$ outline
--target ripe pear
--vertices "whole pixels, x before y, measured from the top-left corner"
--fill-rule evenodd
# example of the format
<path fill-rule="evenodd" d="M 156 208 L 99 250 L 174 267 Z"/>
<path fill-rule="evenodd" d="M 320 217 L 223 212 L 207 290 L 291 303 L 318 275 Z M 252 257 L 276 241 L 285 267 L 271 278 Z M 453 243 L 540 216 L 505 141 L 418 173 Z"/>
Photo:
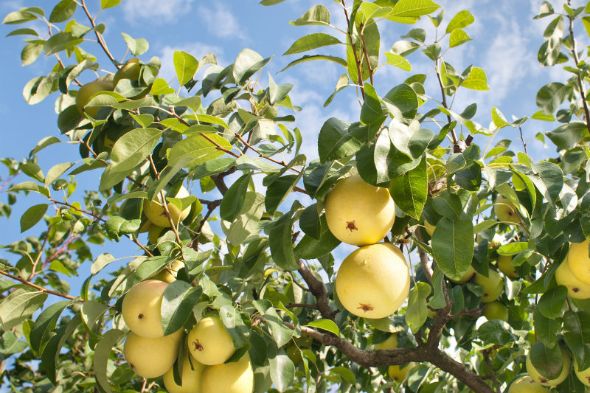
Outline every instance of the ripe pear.
<path fill-rule="evenodd" d="M 482 302 L 487 303 L 493 302 L 499 298 L 503 292 L 503 281 L 501 276 L 496 270 L 489 269 L 488 273 L 488 277 L 478 273 L 476 273 L 475 278 L 475 282 L 483 288 Z"/>
<path fill-rule="evenodd" d="M 483 315 L 489 320 L 498 320 L 507 321 L 509 315 L 507 307 L 501 303 L 497 302 L 492 302 L 484 305 L 483 310 Z"/>
<path fill-rule="evenodd" d="M 192 367 L 188 356 L 184 358 L 182 369 L 182 379 L 180 387 L 174 380 L 174 369 L 172 368 L 164 375 L 163 380 L 168 393 L 200 393 L 200 387 L 202 379 L 202 374 L 205 368 L 205 367 L 196 361 L 192 359 Z"/>
<path fill-rule="evenodd" d="M 515 269 L 515 267 L 513 263 L 513 257 L 509 255 L 499 255 L 497 260 L 497 264 L 500 271 L 506 275 L 508 277 L 513 279 L 518 277 L 518 275 Z"/>
<path fill-rule="evenodd" d="M 360 317 L 375 319 L 385 318 L 396 312 L 409 295 L 410 278 L 408 265 L 401 251 L 391 244 L 380 243 L 361 247 L 345 258 L 338 271 L 335 283 L 336 292 L 341 303 L 349 312 Z"/>
<path fill-rule="evenodd" d="M 538 370 L 534 366 L 530 358 L 530 353 L 527 357 L 526 364 L 526 368 L 529 375 L 533 380 L 543 385 L 547 386 L 554 387 L 562 383 L 566 379 L 568 375 L 570 370 L 571 362 L 570 358 L 562 348 L 563 367 L 558 377 L 554 379 L 549 379 L 540 374 Z"/>
<path fill-rule="evenodd" d="M 476 272 L 474 268 L 471 266 L 470 265 L 466 273 L 458 280 L 451 280 L 454 282 L 463 284 L 467 282 L 474 276 Z"/>
<path fill-rule="evenodd" d="M 408 373 L 417 365 L 413 362 L 403 365 L 392 365 L 388 367 L 388 374 L 390 378 L 399 383 L 402 383 L 407 377 Z"/>
<path fill-rule="evenodd" d="M 567 256 L 567 262 L 572 273 L 580 280 L 590 285 L 590 240 L 586 240 L 580 243 L 570 243 L 570 244 Z"/>
<path fill-rule="evenodd" d="M 560 264 L 555 273 L 555 278 L 558 285 L 564 286 L 567 288 L 569 297 L 575 299 L 590 299 L 590 285 L 578 279 L 576 275 L 573 274 L 567 261 L 565 261 Z"/>
<path fill-rule="evenodd" d="M 549 390 L 539 383 L 535 381 L 529 376 L 523 376 L 514 381 L 510 386 L 507 393 L 550 393 Z"/>
<path fill-rule="evenodd" d="M 184 263 L 178 260 L 174 260 L 154 277 L 154 279 L 169 283 L 176 281 L 177 274 L 179 270 L 180 270 L 184 267 Z"/>
<path fill-rule="evenodd" d="M 137 284 L 125 295 L 122 305 L 122 312 L 123 318 L 126 324 L 131 331 L 140 336 L 150 338 L 162 337 L 164 334 L 161 321 L 161 306 L 163 294 L 168 284 L 159 280 L 147 280 Z"/>
<path fill-rule="evenodd" d="M 498 195 L 495 202 L 494 207 L 494 212 L 498 220 L 504 223 L 511 224 L 520 224 L 521 220 L 512 202 L 502 195 Z"/>
<path fill-rule="evenodd" d="M 124 348 L 124 355 L 126 360 L 133 369 L 136 374 L 145 378 L 155 378 L 164 375 L 173 365 L 177 357 L 179 346 L 182 339 L 182 333 L 180 330 L 170 335 L 157 338 L 150 338 L 142 337 L 131 332 L 127 337 Z"/>
<path fill-rule="evenodd" d="M 188 338 L 188 348 L 193 358 L 197 361 L 204 365 L 218 365 L 224 363 L 232 356 L 236 349 L 232 338 L 219 317 L 205 317 L 198 322 L 189 333 Z"/>
<path fill-rule="evenodd" d="M 92 117 L 96 117 L 98 113 L 99 109 L 98 107 L 93 107 L 85 109 L 85 106 L 90 102 L 92 98 L 100 92 L 105 91 L 112 91 L 114 87 L 113 82 L 109 80 L 103 79 L 98 79 L 94 81 L 84 85 L 80 88 L 76 96 L 76 104 L 78 111 L 82 114 L 85 112 Z"/>
<path fill-rule="evenodd" d="M 203 373 L 201 389 L 201 393 L 252 393 L 254 388 L 254 374 L 251 365 L 249 356 L 247 354 L 238 361 L 207 367 Z"/>
<path fill-rule="evenodd" d="M 325 201 L 326 218 L 329 229 L 336 238 L 345 243 L 362 246 L 376 243 L 383 239 L 390 230 L 395 220 L 395 205 L 388 189 L 373 186 L 367 183 L 358 175 L 353 175 L 339 182 L 328 195 Z"/>
<path fill-rule="evenodd" d="M 584 369 L 586 370 L 579 370 L 578 365 L 576 361 L 574 361 L 574 370 L 576 375 L 580 382 L 586 386 L 590 386 L 590 368 Z"/>
<path fill-rule="evenodd" d="M 116 73 L 114 77 L 114 85 L 116 86 L 119 81 L 123 79 L 129 79 L 135 81 L 139 79 L 141 68 L 141 64 L 139 58 L 132 58 L 123 65 Z"/>
<path fill-rule="evenodd" d="M 155 225 L 164 228 L 170 228 L 171 226 L 161 199 L 161 195 L 159 194 L 156 200 L 145 201 L 144 206 L 144 213 L 149 220 Z M 171 203 L 167 203 L 168 209 L 170 213 L 171 219 L 175 226 L 176 226 L 190 214 L 191 206 L 189 206 L 182 211 L 175 205 Z M 188 191 L 183 185 L 175 196 L 175 198 L 185 198 L 190 196 Z"/>

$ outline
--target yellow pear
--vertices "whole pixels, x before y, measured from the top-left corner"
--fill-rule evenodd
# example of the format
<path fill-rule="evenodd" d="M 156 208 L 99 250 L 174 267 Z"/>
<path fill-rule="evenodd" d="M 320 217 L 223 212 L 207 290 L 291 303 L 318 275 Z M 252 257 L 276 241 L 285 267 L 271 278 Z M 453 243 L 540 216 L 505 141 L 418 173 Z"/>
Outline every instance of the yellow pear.
<path fill-rule="evenodd" d="M 529 376 L 523 376 L 514 381 L 510 386 L 507 393 L 550 393 L 549 390 L 539 383 L 535 381 Z"/>
<path fill-rule="evenodd" d="M 509 255 L 499 255 L 498 259 L 497 260 L 498 269 L 508 277 L 513 279 L 518 277 L 518 275 L 515 269 L 515 267 L 513 263 L 513 257 Z"/>
<path fill-rule="evenodd" d="M 184 267 L 184 263 L 178 260 L 174 260 L 154 277 L 154 279 L 169 283 L 176 281 L 177 274 L 179 270 L 180 270 Z"/>
<path fill-rule="evenodd" d="M 254 388 L 254 374 L 251 365 L 249 356 L 245 355 L 239 361 L 207 367 L 203 373 L 201 389 L 201 393 L 252 393 Z"/>
<path fill-rule="evenodd" d="M 426 220 L 424 220 L 424 227 L 429 236 L 432 237 L 434 232 L 436 228 L 437 227 Z"/>
<path fill-rule="evenodd" d="M 126 324 L 131 331 L 140 336 L 150 338 L 162 337 L 164 334 L 161 321 L 161 306 L 163 294 L 168 284 L 159 280 L 147 280 L 135 285 L 125 296 L 122 305 L 122 312 L 123 318 Z"/>
<path fill-rule="evenodd" d="M 496 270 L 489 269 L 488 273 L 488 277 L 478 273 L 476 273 L 475 278 L 475 282 L 483 288 L 482 302 L 487 303 L 493 302 L 499 298 L 503 292 L 503 281 L 501 276 Z"/>
<path fill-rule="evenodd" d="M 507 321 L 509 315 L 508 310 L 506 306 L 499 302 L 492 302 L 484 305 L 483 310 L 483 315 L 489 320 L 498 320 Z"/>
<path fill-rule="evenodd" d="M 462 284 L 467 282 L 474 276 L 476 272 L 474 268 L 470 265 L 466 273 L 458 280 L 451 280 L 451 281 Z"/>
<path fill-rule="evenodd" d="M 182 333 L 180 330 L 170 335 L 157 338 L 150 338 L 142 337 L 131 332 L 127 337 L 124 348 L 124 355 L 126 360 L 133 369 L 136 374 L 145 378 L 155 378 L 164 375 L 173 365 L 177 357 L 179 346 L 182 339 Z"/>
<path fill-rule="evenodd" d="M 182 369 L 182 379 L 180 387 L 174 380 L 174 369 L 172 368 L 164 375 L 163 380 L 168 393 L 200 393 L 201 389 L 200 387 L 202 379 L 202 374 L 205 368 L 205 367 L 196 361 L 192 359 L 192 367 L 188 356 L 184 358 Z"/>
<path fill-rule="evenodd" d="M 132 58 L 123 65 L 116 73 L 114 77 L 114 85 L 116 85 L 120 80 L 125 79 L 129 79 L 135 81 L 139 79 L 141 68 L 141 64 L 139 58 Z"/>
<path fill-rule="evenodd" d="M 379 343 L 374 345 L 375 350 L 388 350 L 395 349 L 398 347 L 397 336 L 396 334 L 392 334 L 385 340 Z"/>
<path fill-rule="evenodd" d="M 166 212 L 161 199 L 160 193 L 155 200 L 145 201 L 144 206 L 144 213 L 149 220 L 155 225 L 163 228 L 167 228 L 171 227 L 170 221 L 167 216 Z M 171 203 L 167 203 L 168 208 L 172 222 L 176 226 L 190 214 L 191 207 L 189 206 L 183 210 L 181 210 L 175 205 Z M 175 196 L 175 198 L 185 198 L 190 196 L 188 191 L 183 185 Z"/>
<path fill-rule="evenodd" d="M 533 380 L 537 382 L 546 386 L 554 387 L 562 383 L 567 377 L 570 371 L 571 361 L 569 357 L 566 352 L 562 348 L 563 367 L 558 377 L 554 379 L 549 379 L 540 374 L 538 370 L 537 371 L 530 359 L 530 354 L 527 358 L 526 363 L 526 368 L 529 375 Z"/>
<path fill-rule="evenodd" d="M 339 268 L 335 282 L 335 286 L 338 297 L 344 308 L 353 314 L 363 318 L 378 319 L 389 316 L 396 312 L 407 298 L 409 293 L 410 278 L 408 265 L 401 251 L 391 244 L 380 243 L 361 247 L 346 257 Z"/>
<path fill-rule="evenodd" d="M 498 220 L 504 223 L 511 224 L 520 224 L 521 220 L 512 202 L 502 195 L 498 195 L 495 202 L 494 207 L 494 212 Z"/>
<path fill-rule="evenodd" d="M 399 383 L 402 383 L 407 377 L 408 373 L 417 365 L 413 362 L 407 364 L 401 365 L 392 365 L 388 367 L 388 374 L 390 378 Z"/>
<path fill-rule="evenodd" d="M 560 264 L 555 273 L 555 278 L 558 285 L 565 286 L 568 291 L 568 296 L 574 299 L 590 299 L 590 285 L 578 279 L 572 272 L 568 263 L 565 261 Z"/>
<path fill-rule="evenodd" d="M 580 280 L 590 285 L 590 240 L 586 240 L 580 243 L 570 243 L 570 244 L 567 256 L 567 262 L 572 273 Z"/>
<path fill-rule="evenodd" d="M 218 365 L 224 363 L 232 356 L 236 349 L 231 336 L 223 324 L 219 317 L 205 317 L 198 322 L 189 333 L 188 338 L 188 348 L 193 358 L 204 365 Z"/>
<path fill-rule="evenodd" d="M 586 370 L 579 370 L 578 365 L 576 361 L 574 361 L 574 370 L 576 375 L 580 382 L 586 386 L 590 386 L 590 368 L 584 369 Z"/>
<path fill-rule="evenodd" d="M 395 219 L 395 205 L 388 189 L 373 186 L 367 183 L 358 175 L 353 175 L 339 182 L 328 195 L 325 201 L 326 220 L 331 233 L 342 242 L 355 245 L 364 245 L 377 243 L 383 239 L 391 229 Z"/>
<path fill-rule="evenodd" d="M 99 108 L 97 107 L 93 107 L 85 109 L 85 106 L 90 102 L 92 98 L 100 92 L 105 91 L 112 91 L 114 87 L 113 82 L 109 80 L 103 79 L 99 79 L 84 85 L 80 88 L 76 96 L 76 105 L 79 112 L 83 114 L 85 112 L 92 117 L 94 117 L 98 114 Z"/>

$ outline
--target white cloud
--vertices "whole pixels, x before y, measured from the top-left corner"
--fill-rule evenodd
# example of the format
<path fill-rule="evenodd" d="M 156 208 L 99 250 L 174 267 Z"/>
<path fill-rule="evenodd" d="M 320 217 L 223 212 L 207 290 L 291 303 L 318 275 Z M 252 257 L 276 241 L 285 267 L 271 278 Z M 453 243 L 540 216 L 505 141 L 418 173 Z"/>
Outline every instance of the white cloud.
<path fill-rule="evenodd" d="M 160 73 L 161 77 L 167 80 L 174 79 L 176 74 L 175 73 L 173 62 L 173 55 L 175 51 L 181 50 L 191 54 L 198 59 L 207 54 L 212 53 L 216 55 L 219 62 L 223 64 L 221 57 L 223 54 L 223 49 L 219 47 L 197 42 L 193 42 L 175 46 L 167 46 L 162 49 L 160 56 L 162 63 L 162 67 Z"/>
<path fill-rule="evenodd" d="M 131 22 L 137 22 L 141 20 L 146 20 L 154 24 L 160 24 L 173 21 L 180 15 L 184 15 L 191 10 L 193 0 L 125 0 L 123 3 L 123 9 L 126 19 Z"/>
<path fill-rule="evenodd" d="M 212 35 L 223 38 L 234 38 L 245 39 L 246 37 L 242 27 L 236 18 L 228 8 L 219 2 L 215 2 L 214 5 L 209 4 L 199 7 L 198 12 L 200 18 L 205 24 L 208 30 Z"/>

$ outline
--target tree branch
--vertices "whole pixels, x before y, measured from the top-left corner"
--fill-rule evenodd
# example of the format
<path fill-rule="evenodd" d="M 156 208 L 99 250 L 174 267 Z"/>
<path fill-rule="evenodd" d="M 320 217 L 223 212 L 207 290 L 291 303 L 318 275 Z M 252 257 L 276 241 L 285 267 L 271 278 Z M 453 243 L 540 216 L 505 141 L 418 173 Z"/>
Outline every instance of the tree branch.
<path fill-rule="evenodd" d="M 73 296 L 52 290 L 33 283 L 32 282 L 2 270 L 0 270 L 0 275 L 2 275 L 12 279 L 32 288 L 36 289 L 39 291 L 56 296 L 71 300 L 77 299 Z"/>
<path fill-rule="evenodd" d="M 357 77 L 358 83 L 363 99 L 365 98 L 364 84 L 362 76 L 362 70 L 361 63 L 356 52 L 353 42 L 352 29 L 350 18 L 346 6 L 345 0 L 339 0 L 343 8 L 345 18 L 347 23 L 347 27 L 346 31 L 347 33 L 348 39 L 352 48 L 353 56 L 354 58 L 358 76 Z"/>
<path fill-rule="evenodd" d="M 94 32 L 98 42 L 101 47 L 106 55 L 116 68 L 119 69 L 120 67 L 119 63 L 116 60 L 110 51 L 101 33 L 97 29 L 96 23 L 89 10 L 86 4 L 86 0 L 81 0 L 80 4 L 89 21 Z"/>
<path fill-rule="evenodd" d="M 333 320 L 338 311 L 332 309 L 329 304 L 328 294 L 326 288 L 322 282 L 318 280 L 304 262 L 300 261 L 298 270 L 303 279 L 306 283 L 311 293 L 316 297 L 317 307 L 322 317 Z"/>
<path fill-rule="evenodd" d="M 576 73 L 577 77 L 578 87 L 580 92 L 583 108 L 585 115 L 585 121 L 588 131 L 590 131 L 590 112 L 586 98 L 586 94 L 584 86 L 582 77 L 580 73 L 579 58 L 577 53 L 577 49 L 574 32 L 574 18 L 568 14 L 569 24 L 569 30 L 571 42 L 571 51 L 573 59 L 577 69 L 578 69 Z M 568 0 L 567 3 L 571 6 L 571 0 Z"/>
<path fill-rule="evenodd" d="M 449 108 L 446 97 L 446 93 L 442 82 L 442 78 L 440 72 L 440 57 L 436 61 L 436 74 L 439 86 L 441 93 L 442 100 L 442 104 L 445 109 L 449 110 Z M 453 146 L 453 150 L 456 154 L 463 150 L 459 143 L 455 130 L 451 128 L 451 134 Z M 446 116 L 449 125 L 452 121 L 450 114 L 447 113 Z"/>

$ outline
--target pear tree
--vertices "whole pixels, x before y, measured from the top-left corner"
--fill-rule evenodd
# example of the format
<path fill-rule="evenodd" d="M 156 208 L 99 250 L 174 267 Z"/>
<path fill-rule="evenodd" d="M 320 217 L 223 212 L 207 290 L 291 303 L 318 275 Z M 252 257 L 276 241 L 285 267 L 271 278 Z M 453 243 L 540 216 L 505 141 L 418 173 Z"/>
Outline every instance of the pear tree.
<path fill-rule="evenodd" d="M 27 157 L 2 157 L 0 213 L 4 232 L 16 218 L 23 236 L 5 245 L 0 264 L 0 360 L 3 370 L 0 390 L 13 392 L 196 393 L 327 392 L 536 392 L 584 392 L 590 384 L 590 153 L 589 67 L 590 5 L 567 0 L 542 1 L 536 20 L 545 21 L 545 32 L 538 37 L 540 66 L 559 70 L 530 99 L 538 106 L 534 113 L 512 113 L 509 108 L 480 111 L 477 102 L 459 108 L 465 97 L 490 89 L 484 63 L 460 69 L 450 61 L 453 52 L 470 43 L 475 17 L 468 8 L 447 14 L 435 0 L 316 0 L 304 14 L 289 15 L 300 37 L 282 51 L 288 63 L 280 73 L 269 72 L 273 53 L 261 55 L 253 42 L 228 61 L 178 50 L 172 54 L 173 81 L 162 73 L 163 65 L 144 38 L 134 38 L 120 29 L 113 12 L 120 0 L 48 0 L 35 7 L 24 0 L 21 8 L 4 16 L 9 39 L 23 39 L 22 64 L 36 64 L 42 73 L 23 85 L 24 100 L 31 105 L 52 99 L 57 114 L 40 141 L 31 141 Z M 316 129 L 299 129 L 301 105 L 287 80 L 290 72 L 311 62 L 336 66 L 341 76 L 323 82 L 335 88 L 324 104 L 326 112 L 338 99 L 353 103 L 357 110 L 352 123 L 332 116 Z M 50 150 L 58 145 L 71 150 L 74 159 L 45 166 Z M 276 13 L 290 13 L 286 0 L 262 0 L 239 7 L 274 7 Z M 528 149 L 536 143 L 547 147 L 543 158 Z M 415 72 L 415 62 L 429 63 L 429 73 Z M 399 32 L 399 40 L 388 42 L 384 30 Z"/>

